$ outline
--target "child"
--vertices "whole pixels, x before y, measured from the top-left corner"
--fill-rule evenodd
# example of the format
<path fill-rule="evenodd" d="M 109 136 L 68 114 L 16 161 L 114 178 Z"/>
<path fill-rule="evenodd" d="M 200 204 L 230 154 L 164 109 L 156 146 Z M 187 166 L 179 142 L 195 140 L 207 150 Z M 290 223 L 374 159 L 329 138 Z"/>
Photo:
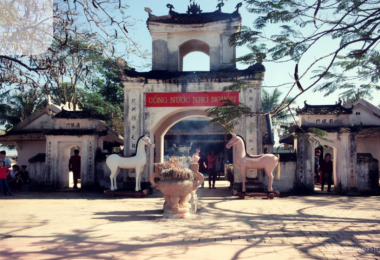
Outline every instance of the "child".
<path fill-rule="evenodd" d="M 1 195 L 0 196 L 4 196 L 3 186 L 4 184 L 5 190 L 9 196 L 14 196 L 11 191 L 8 185 L 7 178 L 7 174 L 11 173 L 10 172 L 10 171 L 7 167 L 6 169 L 3 161 L 0 161 L 0 191 Z"/>

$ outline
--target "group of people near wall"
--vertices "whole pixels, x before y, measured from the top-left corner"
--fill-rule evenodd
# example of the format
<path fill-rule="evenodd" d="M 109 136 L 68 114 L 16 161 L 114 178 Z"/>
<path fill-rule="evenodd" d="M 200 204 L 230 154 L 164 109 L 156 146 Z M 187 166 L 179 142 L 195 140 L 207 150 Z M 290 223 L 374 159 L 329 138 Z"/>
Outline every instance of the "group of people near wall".
<path fill-rule="evenodd" d="M 29 182 L 29 175 L 27 169 L 26 171 L 27 166 L 25 165 L 20 166 L 16 165 L 11 166 L 11 162 L 9 158 L 6 157 L 6 151 L 0 151 L 0 196 L 8 195 L 9 196 L 14 196 L 13 192 L 17 192 L 21 190 L 21 186 Z"/>
<path fill-rule="evenodd" d="M 323 192 L 325 183 L 327 182 L 328 188 L 328 192 L 331 192 L 331 187 L 333 180 L 333 164 L 331 160 L 331 155 L 330 153 L 326 153 L 324 158 L 322 161 L 320 158 L 321 154 L 321 150 L 317 149 L 315 152 L 315 165 L 314 170 L 315 182 L 316 184 L 320 182 L 321 184 L 321 189 Z"/>

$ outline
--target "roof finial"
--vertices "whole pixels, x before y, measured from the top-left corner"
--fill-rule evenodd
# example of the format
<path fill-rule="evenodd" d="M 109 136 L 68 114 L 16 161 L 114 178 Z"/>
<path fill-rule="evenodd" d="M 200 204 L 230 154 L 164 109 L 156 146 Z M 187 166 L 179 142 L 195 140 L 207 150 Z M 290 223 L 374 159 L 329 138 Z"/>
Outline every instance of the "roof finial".
<path fill-rule="evenodd" d="M 167 4 L 167 8 L 171 9 L 168 11 L 171 12 L 172 12 L 172 9 L 175 9 L 173 5 L 169 4 Z"/>
<path fill-rule="evenodd" d="M 241 2 L 237 4 L 235 8 L 238 9 L 235 11 L 239 12 L 240 6 L 241 8 L 243 4 L 241 3 L 243 2 Z"/>
<path fill-rule="evenodd" d="M 192 14 L 193 15 L 201 14 L 202 12 L 201 8 L 200 10 L 200 5 L 196 4 L 195 1 L 195 0 L 190 0 L 190 4 L 191 2 L 192 1 L 194 2 L 188 6 L 188 12 L 187 10 L 188 15 Z"/>
<path fill-rule="evenodd" d="M 146 7 L 144 9 L 150 16 L 152 12 L 152 10 L 150 8 Z"/>
<path fill-rule="evenodd" d="M 222 2 L 220 3 L 215 7 L 219 9 L 217 10 L 220 12 L 222 12 L 222 8 L 224 5 L 224 3 Z"/>

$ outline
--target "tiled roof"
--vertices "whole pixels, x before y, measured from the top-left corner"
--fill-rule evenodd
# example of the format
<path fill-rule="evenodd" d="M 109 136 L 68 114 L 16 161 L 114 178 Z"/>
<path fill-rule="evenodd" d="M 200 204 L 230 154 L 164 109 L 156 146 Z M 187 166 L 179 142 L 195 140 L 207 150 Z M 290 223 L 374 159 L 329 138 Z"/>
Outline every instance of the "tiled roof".
<path fill-rule="evenodd" d="M 339 127 L 318 127 L 316 128 L 324 131 L 325 131 L 329 133 L 355 133 L 358 138 L 379 137 L 380 137 L 380 126 L 376 126 L 352 125 L 353 126 Z M 301 133 L 305 132 L 308 133 L 310 128 L 314 128 L 316 127 L 302 127 L 302 129 L 296 127 L 292 130 L 297 133 Z M 279 141 L 282 142 L 282 139 Z"/>
<path fill-rule="evenodd" d="M 373 157 L 371 153 L 357 153 L 357 162 L 375 162 L 379 161 L 377 159 Z"/>
<path fill-rule="evenodd" d="M 38 153 L 38 154 L 30 158 L 28 161 L 30 163 L 45 162 L 46 158 L 46 153 Z"/>
<path fill-rule="evenodd" d="M 301 133 L 305 132 L 308 133 L 310 128 L 319 129 L 325 131 L 329 133 L 349 133 L 354 131 L 358 131 L 357 127 L 307 127 L 303 126 L 302 129 L 301 129 L 297 127 L 293 130 L 297 133 Z"/>
<path fill-rule="evenodd" d="M 55 117 L 55 118 L 74 119 L 103 119 L 103 116 L 97 114 L 92 111 L 72 111 L 62 110 L 62 111 L 56 114 Z"/>
<path fill-rule="evenodd" d="M 143 81 L 150 80 L 162 80 L 168 83 L 178 84 L 189 83 L 195 83 L 203 81 L 212 82 L 230 82 L 234 81 L 239 77 L 244 77 L 248 79 L 261 79 L 260 77 L 256 78 L 255 74 L 258 73 L 265 72 L 265 68 L 261 63 L 257 63 L 244 70 L 239 70 L 235 69 L 229 70 L 209 71 L 195 72 L 178 72 L 160 71 L 138 72 L 132 69 L 126 69 L 122 75 L 119 75 L 121 79 L 125 80 L 129 77 L 130 78 L 139 78 Z"/>
<path fill-rule="evenodd" d="M 7 133 L 4 135 L 0 135 L 0 142 L 9 141 L 32 141 L 45 140 L 46 138 L 42 131 L 14 131 Z"/>
<path fill-rule="evenodd" d="M 202 24 L 221 21 L 226 20 L 237 19 L 235 20 L 241 21 L 242 19 L 240 13 L 236 11 L 232 13 L 223 13 L 218 11 L 213 12 L 196 14 L 179 13 L 172 11 L 169 12 L 169 15 L 165 16 L 158 16 L 150 15 L 148 19 L 148 23 L 153 22 L 169 24 Z"/>
<path fill-rule="evenodd" d="M 50 130 L 43 133 L 46 135 L 52 135 L 59 136 L 63 135 L 70 136 L 74 136 L 93 135 L 106 136 L 108 131 L 106 130 L 100 132 L 95 129 L 53 129 L 55 130 Z"/>
<path fill-rule="evenodd" d="M 301 109 L 296 109 L 297 115 L 331 115 L 348 114 L 352 114 L 352 108 L 346 108 L 342 106 L 342 102 L 340 100 L 338 104 L 332 105 L 310 105 L 305 102 L 305 106 Z"/>
<path fill-rule="evenodd" d="M 361 138 L 372 137 L 380 137 L 380 126 L 362 126 L 358 134 L 357 133 L 357 137 Z"/>
<path fill-rule="evenodd" d="M 291 134 L 287 134 L 289 135 L 281 136 L 280 135 L 279 143 L 291 144 L 292 146 L 294 143 L 294 136 Z"/>

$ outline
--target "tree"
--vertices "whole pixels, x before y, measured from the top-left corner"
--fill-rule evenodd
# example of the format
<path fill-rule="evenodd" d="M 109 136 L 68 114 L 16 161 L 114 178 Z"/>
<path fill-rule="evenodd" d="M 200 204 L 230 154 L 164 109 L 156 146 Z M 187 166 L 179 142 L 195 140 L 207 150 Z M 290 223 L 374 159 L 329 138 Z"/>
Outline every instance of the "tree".
<path fill-rule="evenodd" d="M 24 1 L 23 11 L 15 21 L 9 20 L 11 26 L 15 27 L 19 30 L 23 30 L 29 35 L 31 31 L 23 26 L 23 21 L 28 21 L 32 13 L 42 13 L 46 8 L 52 11 L 52 17 L 54 24 L 54 30 L 52 34 L 48 31 L 43 31 L 47 28 L 33 27 L 37 34 L 48 35 L 52 37 L 53 43 L 44 54 L 36 55 L 10 55 L 4 54 L 4 50 L 0 49 L 0 80 L 1 88 L 11 89 L 16 88 L 22 90 L 26 85 L 35 88 L 43 88 L 47 90 L 60 87 L 63 82 L 68 81 L 75 88 L 78 82 L 84 85 L 91 85 L 82 75 L 88 76 L 90 64 L 76 60 L 77 66 L 73 66 L 73 55 L 77 58 L 84 52 L 89 56 L 93 54 L 102 56 L 115 62 L 117 55 L 114 45 L 118 42 L 123 42 L 127 48 L 122 52 L 142 58 L 147 58 L 147 53 L 140 51 L 137 43 L 129 36 L 128 31 L 134 25 L 129 16 L 125 15 L 128 5 L 122 5 L 121 0 L 100 1 L 96 0 L 67 0 L 55 2 L 53 6 L 40 5 L 41 0 Z M 115 9 L 120 11 L 121 17 L 115 15 Z M 11 1 L 10 5 L 17 5 L 19 1 Z M 75 75 L 77 80 L 65 78 Z M 37 38 L 36 44 L 40 43 Z"/>
<path fill-rule="evenodd" d="M 284 64 L 296 62 L 293 81 L 281 83 L 278 87 L 290 86 L 291 90 L 297 86 L 300 92 L 292 98 L 292 102 L 307 91 L 325 91 L 327 96 L 338 90 L 346 90 L 341 94 L 348 99 L 352 99 L 359 94 L 362 98 L 370 96 L 372 91 L 380 89 L 378 82 L 380 73 L 380 55 L 377 48 L 380 38 L 380 1 L 356 0 L 318 0 L 314 1 L 298 0 L 277 0 L 273 1 L 257 0 L 246 0 L 248 11 L 257 16 L 252 28 L 243 25 L 241 31 L 231 36 L 229 44 L 239 46 L 247 45 L 251 52 L 234 60 L 246 64 L 273 62 L 280 62 Z M 248 116 L 261 116 L 266 113 L 255 114 L 248 112 L 246 107 L 237 108 L 231 105 L 230 109 L 223 107 L 212 110 L 212 114 L 217 115 L 215 122 L 224 123 L 228 113 L 232 113 L 239 117 Z M 339 43 L 331 52 L 311 60 L 305 60 L 306 54 L 311 52 L 313 47 L 327 39 Z M 282 102 L 268 113 L 274 116 L 282 111 L 291 109 L 286 101 L 290 92 L 289 90 Z M 247 86 L 242 82 L 236 82 L 225 90 L 244 90 Z M 302 79 L 307 76 L 309 72 L 313 72 L 312 82 L 308 85 L 302 85 Z M 264 31 L 269 24 L 276 25 L 280 32 L 273 30 Z M 327 61 L 327 66 L 315 67 L 323 60 Z M 303 65 L 303 69 L 299 67 L 301 60 Z"/>
<path fill-rule="evenodd" d="M 1 119 L 0 123 L 4 125 L 6 129 L 8 129 L 13 126 L 23 121 L 34 112 L 39 108 L 43 107 L 46 103 L 46 99 L 41 96 L 40 90 L 36 89 L 29 89 L 24 92 L 17 92 L 13 91 L 12 93 L 6 92 L 1 95 L 0 114 Z"/>
<path fill-rule="evenodd" d="M 106 123 L 108 125 L 121 135 L 124 135 L 124 128 L 123 124 L 124 118 L 124 88 L 122 82 L 117 74 L 118 69 L 113 66 L 114 61 L 110 61 L 107 59 L 102 59 L 98 68 L 98 77 L 95 78 L 91 89 L 81 89 L 78 96 L 78 105 L 84 110 L 91 110 L 103 116 Z"/>
<path fill-rule="evenodd" d="M 261 96 L 262 104 L 262 111 L 265 113 L 272 111 L 275 108 L 281 103 L 281 96 L 283 93 L 277 88 L 276 88 L 271 92 L 265 89 L 262 89 L 262 98 Z M 291 113 L 290 115 L 289 110 L 283 110 L 272 117 L 273 122 L 275 126 L 280 124 L 278 123 L 284 123 L 291 118 Z M 290 102 L 292 98 L 288 97 L 285 102 Z"/>

